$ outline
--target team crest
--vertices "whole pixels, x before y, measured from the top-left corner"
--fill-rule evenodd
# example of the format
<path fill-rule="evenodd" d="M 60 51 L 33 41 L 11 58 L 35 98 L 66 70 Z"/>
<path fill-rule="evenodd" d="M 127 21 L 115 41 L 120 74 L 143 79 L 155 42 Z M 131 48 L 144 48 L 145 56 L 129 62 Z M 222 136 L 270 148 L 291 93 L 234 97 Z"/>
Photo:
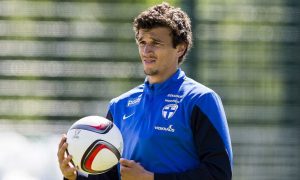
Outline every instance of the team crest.
<path fill-rule="evenodd" d="M 162 110 L 162 115 L 165 119 L 169 119 L 172 118 L 172 117 L 175 113 L 178 108 L 178 105 L 176 104 L 167 104 L 169 105 L 165 105 Z"/>

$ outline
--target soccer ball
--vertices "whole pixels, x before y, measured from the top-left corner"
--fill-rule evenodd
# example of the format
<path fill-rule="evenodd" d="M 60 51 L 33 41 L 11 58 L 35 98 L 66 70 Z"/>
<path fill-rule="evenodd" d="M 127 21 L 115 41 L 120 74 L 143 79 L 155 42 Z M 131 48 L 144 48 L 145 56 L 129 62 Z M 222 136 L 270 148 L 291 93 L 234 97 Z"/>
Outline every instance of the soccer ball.
<path fill-rule="evenodd" d="M 67 141 L 68 145 L 67 152 L 68 154 L 72 155 L 72 162 L 75 167 L 81 172 L 87 174 L 100 174 L 106 172 L 110 169 L 117 164 L 121 156 L 123 149 L 123 141 L 122 136 L 119 129 L 114 123 L 107 119 L 103 117 L 97 116 L 87 116 L 75 122 L 70 128 L 67 133 Z"/>

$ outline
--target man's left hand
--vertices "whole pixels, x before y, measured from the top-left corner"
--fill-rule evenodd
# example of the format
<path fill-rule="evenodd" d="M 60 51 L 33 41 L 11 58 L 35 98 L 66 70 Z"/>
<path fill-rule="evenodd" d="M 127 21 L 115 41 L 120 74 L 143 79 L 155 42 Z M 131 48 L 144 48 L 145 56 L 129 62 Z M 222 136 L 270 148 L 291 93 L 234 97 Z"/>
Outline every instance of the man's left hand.
<path fill-rule="evenodd" d="M 154 173 L 150 172 L 146 170 L 138 163 L 132 160 L 129 160 L 122 158 L 120 160 L 120 171 L 122 179 L 123 180 L 134 180 L 138 179 L 149 180 L 154 180 Z"/>

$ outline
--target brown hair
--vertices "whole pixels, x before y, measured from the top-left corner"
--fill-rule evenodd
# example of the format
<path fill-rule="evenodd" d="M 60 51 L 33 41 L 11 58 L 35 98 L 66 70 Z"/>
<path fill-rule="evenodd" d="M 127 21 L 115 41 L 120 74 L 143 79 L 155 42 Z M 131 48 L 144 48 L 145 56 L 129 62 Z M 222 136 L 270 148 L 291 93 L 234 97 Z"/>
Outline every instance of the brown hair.
<path fill-rule="evenodd" d="M 186 13 L 179 8 L 172 7 L 167 3 L 161 3 L 163 4 L 156 5 L 141 13 L 134 19 L 133 26 L 135 33 L 137 39 L 139 29 L 150 29 L 158 27 L 166 27 L 170 29 L 172 33 L 172 41 L 174 49 L 179 43 L 186 43 L 187 47 L 183 55 L 178 59 L 178 64 L 182 63 L 188 51 L 192 45 L 192 36 L 191 23 L 190 19 Z"/>

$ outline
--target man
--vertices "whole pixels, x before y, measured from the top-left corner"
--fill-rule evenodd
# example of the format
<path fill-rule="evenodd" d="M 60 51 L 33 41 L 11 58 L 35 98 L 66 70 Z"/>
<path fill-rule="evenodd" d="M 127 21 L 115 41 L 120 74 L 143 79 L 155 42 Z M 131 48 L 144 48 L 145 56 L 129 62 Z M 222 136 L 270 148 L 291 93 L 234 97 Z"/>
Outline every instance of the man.
<path fill-rule="evenodd" d="M 192 44 L 192 36 L 190 18 L 181 10 L 164 3 L 153 7 L 141 13 L 134 21 L 134 27 L 136 39 L 146 78 L 143 84 L 114 99 L 110 102 L 107 118 L 113 121 L 120 128 L 124 142 L 124 149 L 119 168 L 115 167 L 107 173 L 86 178 L 78 175 L 75 168 L 70 165 L 71 156 L 64 157 L 67 146 L 65 137 L 63 137 L 59 146 L 58 157 L 61 170 L 65 178 L 72 179 L 118 179 L 119 175 L 125 180 L 134 179 L 151 180 L 155 179 L 168 180 L 194 179 L 209 180 L 214 179 L 223 180 L 232 179 L 232 153 L 229 132 L 224 110 L 219 96 L 212 90 L 187 77 L 179 67 Z"/>

